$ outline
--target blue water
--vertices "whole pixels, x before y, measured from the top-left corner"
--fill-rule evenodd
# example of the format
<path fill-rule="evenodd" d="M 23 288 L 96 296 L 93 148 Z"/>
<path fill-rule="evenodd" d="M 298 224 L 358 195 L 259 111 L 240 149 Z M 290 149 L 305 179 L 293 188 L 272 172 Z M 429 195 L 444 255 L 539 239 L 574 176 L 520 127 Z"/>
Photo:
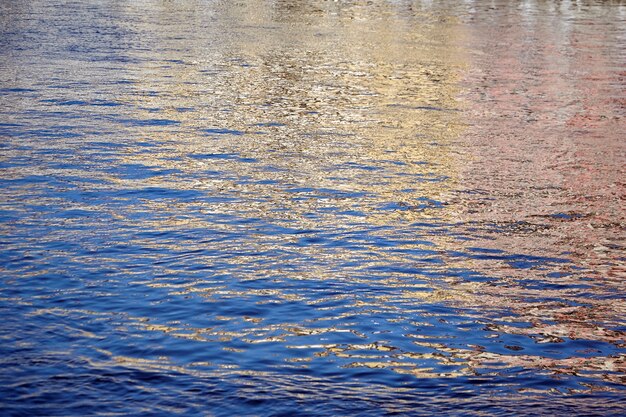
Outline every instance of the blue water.
<path fill-rule="evenodd" d="M 626 8 L 622 2 L 394 1 L 133 1 L 35 1 L 0 2 L 0 412 L 3 416 L 172 415 L 572 415 L 617 415 L 626 413 L 625 171 L 624 115 Z"/>

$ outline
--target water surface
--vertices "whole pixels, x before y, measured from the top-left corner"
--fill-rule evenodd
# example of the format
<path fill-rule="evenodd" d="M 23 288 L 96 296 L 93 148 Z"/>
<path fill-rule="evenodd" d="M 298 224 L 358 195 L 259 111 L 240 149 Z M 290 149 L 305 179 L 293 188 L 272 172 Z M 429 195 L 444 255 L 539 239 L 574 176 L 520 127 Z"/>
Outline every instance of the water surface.
<path fill-rule="evenodd" d="M 212 1 L 49 1 L 6 1 L 0 4 L 0 319 L 0 409 L 3 415 L 433 415 L 623 414 L 626 389 L 625 182 L 626 5 L 619 1 Z"/>

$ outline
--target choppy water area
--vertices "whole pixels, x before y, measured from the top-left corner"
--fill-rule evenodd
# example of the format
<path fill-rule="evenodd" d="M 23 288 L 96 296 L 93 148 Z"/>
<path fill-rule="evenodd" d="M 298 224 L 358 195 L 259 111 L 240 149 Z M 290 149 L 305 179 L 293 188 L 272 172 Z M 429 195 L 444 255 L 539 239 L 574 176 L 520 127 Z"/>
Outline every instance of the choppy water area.
<path fill-rule="evenodd" d="M 626 297 L 624 244 L 626 48 L 626 4 L 618 1 L 196 1 L 49 1 L 1 1 L 0 6 L 0 272 L 0 409 L 3 415 L 430 415 L 434 413 L 472 415 L 614 415 L 626 413 Z"/>

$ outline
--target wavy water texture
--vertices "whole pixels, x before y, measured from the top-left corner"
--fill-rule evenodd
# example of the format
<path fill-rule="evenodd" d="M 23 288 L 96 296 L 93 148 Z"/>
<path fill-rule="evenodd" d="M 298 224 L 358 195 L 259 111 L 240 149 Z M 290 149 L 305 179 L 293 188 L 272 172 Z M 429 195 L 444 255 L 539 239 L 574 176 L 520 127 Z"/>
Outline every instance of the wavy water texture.
<path fill-rule="evenodd" d="M 0 319 L 0 409 L 3 415 L 373 415 L 617 415 L 626 413 L 625 165 L 626 5 L 619 1 L 260 1 L 35 1 L 0 2 Z"/>

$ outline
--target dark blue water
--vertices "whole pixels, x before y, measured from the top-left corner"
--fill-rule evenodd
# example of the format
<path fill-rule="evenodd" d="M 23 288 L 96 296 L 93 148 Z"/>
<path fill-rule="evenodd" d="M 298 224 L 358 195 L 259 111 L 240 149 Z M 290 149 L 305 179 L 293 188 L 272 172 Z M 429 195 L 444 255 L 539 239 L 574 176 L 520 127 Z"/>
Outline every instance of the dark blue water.
<path fill-rule="evenodd" d="M 618 1 L 443 1 L 133 1 L 8 1 L 0 3 L 0 409 L 2 416 L 337 415 L 617 415 L 626 413 L 626 375 L 625 132 L 626 5 Z"/>

